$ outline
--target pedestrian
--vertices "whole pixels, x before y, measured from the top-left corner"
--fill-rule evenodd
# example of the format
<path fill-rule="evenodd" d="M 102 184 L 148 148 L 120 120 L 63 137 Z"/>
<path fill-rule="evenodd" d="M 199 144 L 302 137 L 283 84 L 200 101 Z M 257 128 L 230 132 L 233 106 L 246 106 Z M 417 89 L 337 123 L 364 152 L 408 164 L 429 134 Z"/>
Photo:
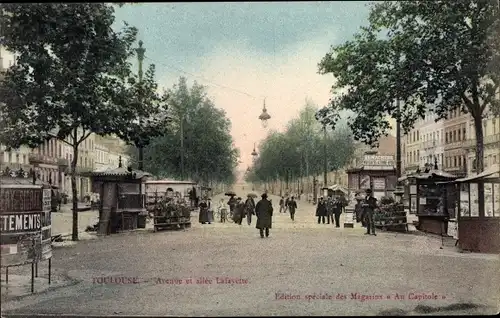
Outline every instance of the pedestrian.
<path fill-rule="evenodd" d="M 267 200 L 267 194 L 265 193 L 261 195 L 262 199 L 257 203 L 256 207 L 256 211 L 257 221 L 256 228 L 259 229 L 261 238 L 264 238 L 264 231 L 266 237 L 269 237 L 269 230 L 272 226 L 272 220 L 273 210 L 272 203 Z"/>
<path fill-rule="evenodd" d="M 280 208 L 279 213 L 283 213 L 282 212 L 284 213 L 286 208 L 285 207 L 285 200 L 283 196 L 282 196 L 279 202 L 279 206 Z"/>
<path fill-rule="evenodd" d="M 248 225 L 251 225 L 252 217 L 252 215 L 255 215 L 255 203 L 253 197 L 249 195 L 245 203 L 245 212 L 247 217 L 247 221 Z"/>
<path fill-rule="evenodd" d="M 199 212 L 199 223 L 202 224 L 210 223 L 208 217 L 208 204 L 203 198 L 199 204 L 200 211 Z"/>
<path fill-rule="evenodd" d="M 331 195 L 327 197 L 326 202 L 327 220 L 327 225 L 328 223 L 329 225 L 331 220 L 333 226 L 334 222 L 333 217 L 335 206 L 335 202 L 333 196 L 331 196 Z"/>
<path fill-rule="evenodd" d="M 236 200 L 235 196 L 231 196 L 227 203 L 229 206 L 229 208 L 230 214 L 234 213 L 235 208 L 237 203 L 237 198 Z"/>
<path fill-rule="evenodd" d="M 325 224 L 325 217 L 327 216 L 326 205 L 324 200 L 323 197 L 320 197 L 316 210 L 316 215 L 318 218 L 318 225 L 322 219 L 322 223 Z"/>
<path fill-rule="evenodd" d="M 371 235 L 376 235 L 375 231 L 375 227 L 374 223 L 373 216 L 374 213 L 377 208 L 377 199 L 373 197 L 373 194 L 371 189 L 366 189 L 366 196 L 363 204 L 364 212 L 364 217 L 366 221 L 367 230 L 366 235 L 373 234 Z"/>
<path fill-rule="evenodd" d="M 342 198 L 339 197 L 335 198 L 334 203 L 333 213 L 335 220 L 335 227 L 338 228 L 340 227 L 340 216 L 342 212 L 343 208 L 343 204 L 341 199 Z"/>
<path fill-rule="evenodd" d="M 207 201 L 208 208 L 207 209 L 207 216 L 208 222 L 210 225 L 212 221 L 213 223 L 213 210 L 211 198 L 208 198 Z"/>
<path fill-rule="evenodd" d="M 241 225 L 244 217 L 245 211 L 245 206 L 243 202 L 242 201 L 241 197 L 238 197 L 236 200 L 236 204 L 234 210 L 234 220 L 236 224 Z"/>
<path fill-rule="evenodd" d="M 357 195 L 355 197 L 356 203 L 354 208 L 355 210 L 356 220 L 357 224 L 361 222 L 363 227 L 365 226 L 365 223 L 363 219 L 362 220 L 363 212 L 363 208 L 362 203 L 363 205 L 363 198 Z"/>
<path fill-rule="evenodd" d="M 288 209 L 289 198 L 287 194 L 287 196 L 285 200 L 285 208 L 284 213 L 286 213 Z"/>
<path fill-rule="evenodd" d="M 297 208 L 297 204 L 294 198 L 294 196 L 293 195 L 288 203 L 288 208 L 290 212 L 290 216 L 292 221 L 294 221 L 294 216 Z"/>

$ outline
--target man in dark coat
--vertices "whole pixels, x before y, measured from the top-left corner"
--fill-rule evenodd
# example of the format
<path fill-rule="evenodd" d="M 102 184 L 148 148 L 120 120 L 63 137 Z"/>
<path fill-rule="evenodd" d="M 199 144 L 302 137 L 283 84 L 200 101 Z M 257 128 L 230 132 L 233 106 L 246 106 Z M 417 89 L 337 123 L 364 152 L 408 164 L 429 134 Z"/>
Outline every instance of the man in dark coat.
<path fill-rule="evenodd" d="M 344 200 L 341 198 L 343 197 L 337 197 L 334 202 L 333 212 L 335 220 L 335 227 L 339 228 L 340 226 L 340 216 L 342 213 L 344 206 Z"/>
<path fill-rule="evenodd" d="M 282 196 L 279 202 L 279 212 L 281 213 L 286 211 L 285 205 L 285 201 L 283 196 Z"/>
<path fill-rule="evenodd" d="M 255 204 L 254 200 L 252 196 L 248 196 L 248 197 L 245 203 L 245 212 L 247 219 L 248 226 L 249 225 L 251 225 L 252 217 L 252 215 L 255 215 Z"/>
<path fill-rule="evenodd" d="M 326 205 L 325 200 L 324 202 L 323 197 L 320 197 L 319 201 L 317 205 L 316 211 L 316 215 L 318 218 L 318 225 L 322 219 L 322 223 L 325 224 L 325 217 L 327 216 Z"/>
<path fill-rule="evenodd" d="M 269 235 L 269 230 L 272 226 L 272 220 L 273 210 L 272 203 L 267 199 L 267 195 L 268 194 L 264 193 L 261 200 L 257 203 L 256 207 L 256 211 L 257 221 L 256 228 L 259 229 L 261 238 L 265 237 L 264 236 L 264 230 L 267 238 Z"/>
<path fill-rule="evenodd" d="M 293 195 L 288 203 L 288 208 L 290 212 L 290 216 L 292 221 L 294 221 L 294 216 L 297 208 L 297 204 L 294 198 L 294 196 Z"/>
<path fill-rule="evenodd" d="M 364 213 L 364 217 L 366 221 L 367 230 L 366 235 L 373 234 L 371 235 L 376 235 L 375 231 L 375 227 L 373 217 L 374 213 L 377 208 L 377 199 L 373 197 L 371 189 L 367 189 L 366 192 L 366 197 L 363 203 Z"/>
<path fill-rule="evenodd" d="M 327 215 L 327 224 L 330 224 L 330 220 L 331 221 L 333 225 L 334 221 L 333 218 L 335 207 L 335 201 L 333 197 L 334 196 L 328 196 L 325 203 L 326 207 Z"/>

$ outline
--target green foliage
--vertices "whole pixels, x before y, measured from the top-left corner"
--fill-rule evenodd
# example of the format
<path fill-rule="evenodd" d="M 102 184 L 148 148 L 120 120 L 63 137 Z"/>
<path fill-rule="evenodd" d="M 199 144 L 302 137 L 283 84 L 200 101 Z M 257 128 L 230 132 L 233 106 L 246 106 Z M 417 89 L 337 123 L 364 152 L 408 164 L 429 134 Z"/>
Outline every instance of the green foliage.
<path fill-rule="evenodd" d="M 215 107 L 213 103 L 206 95 L 205 88 L 195 82 L 191 88 L 187 87 L 186 79 L 181 77 L 178 84 L 167 91 L 168 98 L 170 122 L 168 131 L 162 136 L 151 140 L 151 144 L 144 148 L 144 169 L 149 172 L 161 177 L 178 178 L 189 178 L 204 182 L 213 181 L 231 184 L 235 181 L 234 170 L 237 164 L 238 150 L 233 147 L 233 141 L 230 132 L 231 124 L 224 111 Z M 184 150 L 184 176 L 182 176 L 181 165 L 181 140 L 183 140 Z M 132 151 L 131 156 L 137 157 L 136 151 Z"/>
<path fill-rule="evenodd" d="M 137 118 L 157 118 L 159 99 L 152 92 L 157 88 L 153 82 L 154 68 L 150 68 L 144 84 L 138 84 L 131 72 L 128 60 L 134 53 L 133 46 L 138 30 L 125 24 L 121 31 L 115 32 L 112 28 L 114 21 L 114 8 L 113 4 L 93 3 L 80 3 L 76 4 L 62 3 L 25 4 L 1 3 L 0 8 L 0 42 L 7 50 L 17 54 L 16 64 L 8 69 L 0 86 L 0 112 L 2 116 L 0 120 L 0 143 L 13 148 L 23 145 L 36 146 L 55 133 L 59 139 L 69 144 L 73 149 L 73 160 L 71 164 L 72 188 L 73 197 L 77 197 L 75 174 L 78 156 L 78 147 L 92 132 L 100 135 L 115 134 L 133 142 L 145 135 L 144 128 L 152 128 L 151 134 L 157 133 L 157 123 L 142 125 L 136 123 Z M 76 199 L 74 205 L 73 240 L 77 239 Z"/>
<path fill-rule="evenodd" d="M 283 133 L 272 131 L 260 145 L 258 150 L 259 156 L 255 164 L 245 177 L 247 182 L 253 182 L 288 179 L 292 177 L 304 176 L 316 174 L 323 170 L 324 147 L 325 143 L 321 125 L 316 119 L 317 107 L 308 101 L 297 118 L 291 120 L 288 124 L 287 130 Z M 347 126 L 339 125 L 335 131 L 327 131 L 326 147 L 329 169 L 333 171 L 341 168 L 350 161 L 354 152 L 354 145 L 352 136 Z"/>
<path fill-rule="evenodd" d="M 475 121 L 477 146 L 476 157 L 480 172 L 483 167 L 483 133 L 481 121 L 489 112 L 498 113 L 500 105 L 497 97 L 500 81 L 500 58 L 498 49 L 500 43 L 498 2 L 487 0 L 463 0 L 454 2 L 444 1 L 386 1 L 373 4 L 368 27 L 364 27 L 352 40 L 332 48 L 319 64 L 320 74 L 332 73 L 336 79 L 334 87 L 335 97 L 331 100 L 330 114 L 342 109 L 351 110 L 357 114 L 349 123 L 356 138 L 372 145 L 389 129 L 388 116 L 399 119 L 405 132 L 410 130 L 418 118 L 422 118 L 427 112 L 434 112 L 443 120 L 451 110 L 460 109 L 471 114 Z M 334 125 L 336 118 L 332 117 L 327 123 Z M 395 100 L 401 100 L 401 107 L 396 106 Z"/>

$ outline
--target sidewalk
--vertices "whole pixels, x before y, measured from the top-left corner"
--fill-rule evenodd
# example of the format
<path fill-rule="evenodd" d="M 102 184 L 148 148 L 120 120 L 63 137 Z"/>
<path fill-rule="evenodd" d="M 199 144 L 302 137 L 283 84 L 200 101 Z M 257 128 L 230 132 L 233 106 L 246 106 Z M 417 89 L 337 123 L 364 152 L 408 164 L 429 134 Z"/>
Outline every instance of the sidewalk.
<path fill-rule="evenodd" d="M 9 273 L 8 280 L 8 284 L 6 281 L 6 277 L 3 269 L 2 272 L 0 282 L 0 293 L 2 302 L 4 301 L 15 300 L 26 296 L 38 294 L 51 290 L 76 284 L 78 281 L 70 279 L 71 278 L 52 274 L 51 279 L 51 284 L 48 283 L 48 275 L 47 270 L 43 268 L 45 264 L 41 263 L 39 266 L 39 277 L 34 277 L 34 294 L 31 293 L 31 275 L 29 274 L 21 275 Z M 26 267 L 31 267 L 27 265 Z"/>

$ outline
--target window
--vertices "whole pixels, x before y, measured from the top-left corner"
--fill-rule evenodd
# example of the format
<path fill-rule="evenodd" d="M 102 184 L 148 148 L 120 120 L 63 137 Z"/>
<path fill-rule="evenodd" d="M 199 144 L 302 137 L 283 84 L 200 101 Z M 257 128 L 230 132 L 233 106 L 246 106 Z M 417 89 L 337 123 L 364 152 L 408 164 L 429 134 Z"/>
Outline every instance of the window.
<path fill-rule="evenodd" d="M 27 157 L 24 153 L 23 158 L 23 164 L 28 164 L 27 159 Z"/>
<path fill-rule="evenodd" d="M 458 135 L 457 139 L 458 137 L 458 141 L 459 141 L 463 140 L 461 138 L 461 130 L 458 130 L 458 134 L 456 135 Z"/>
<path fill-rule="evenodd" d="M 449 134 L 447 131 L 445 135 L 446 139 L 445 137 L 445 143 L 448 144 L 449 142 Z"/>
<path fill-rule="evenodd" d="M 465 124 L 463 128 L 462 129 L 462 133 L 464 141 L 465 140 L 467 139 L 466 136 L 466 129 Z"/>
<path fill-rule="evenodd" d="M 497 164 L 497 157 L 495 154 L 493 157 L 493 164 Z"/>
<path fill-rule="evenodd" d="M 457 132 L 455 129 L 453 132 L 453 142 L 456 142 L 457 141 L 456 136 L 457 138 L 456 133 Z"/>
<path fill-rule="evenodd" d="M 458 166 L 461 167 L 462 165 L 462 158 L 460 155 L 458 158 Z"/>

